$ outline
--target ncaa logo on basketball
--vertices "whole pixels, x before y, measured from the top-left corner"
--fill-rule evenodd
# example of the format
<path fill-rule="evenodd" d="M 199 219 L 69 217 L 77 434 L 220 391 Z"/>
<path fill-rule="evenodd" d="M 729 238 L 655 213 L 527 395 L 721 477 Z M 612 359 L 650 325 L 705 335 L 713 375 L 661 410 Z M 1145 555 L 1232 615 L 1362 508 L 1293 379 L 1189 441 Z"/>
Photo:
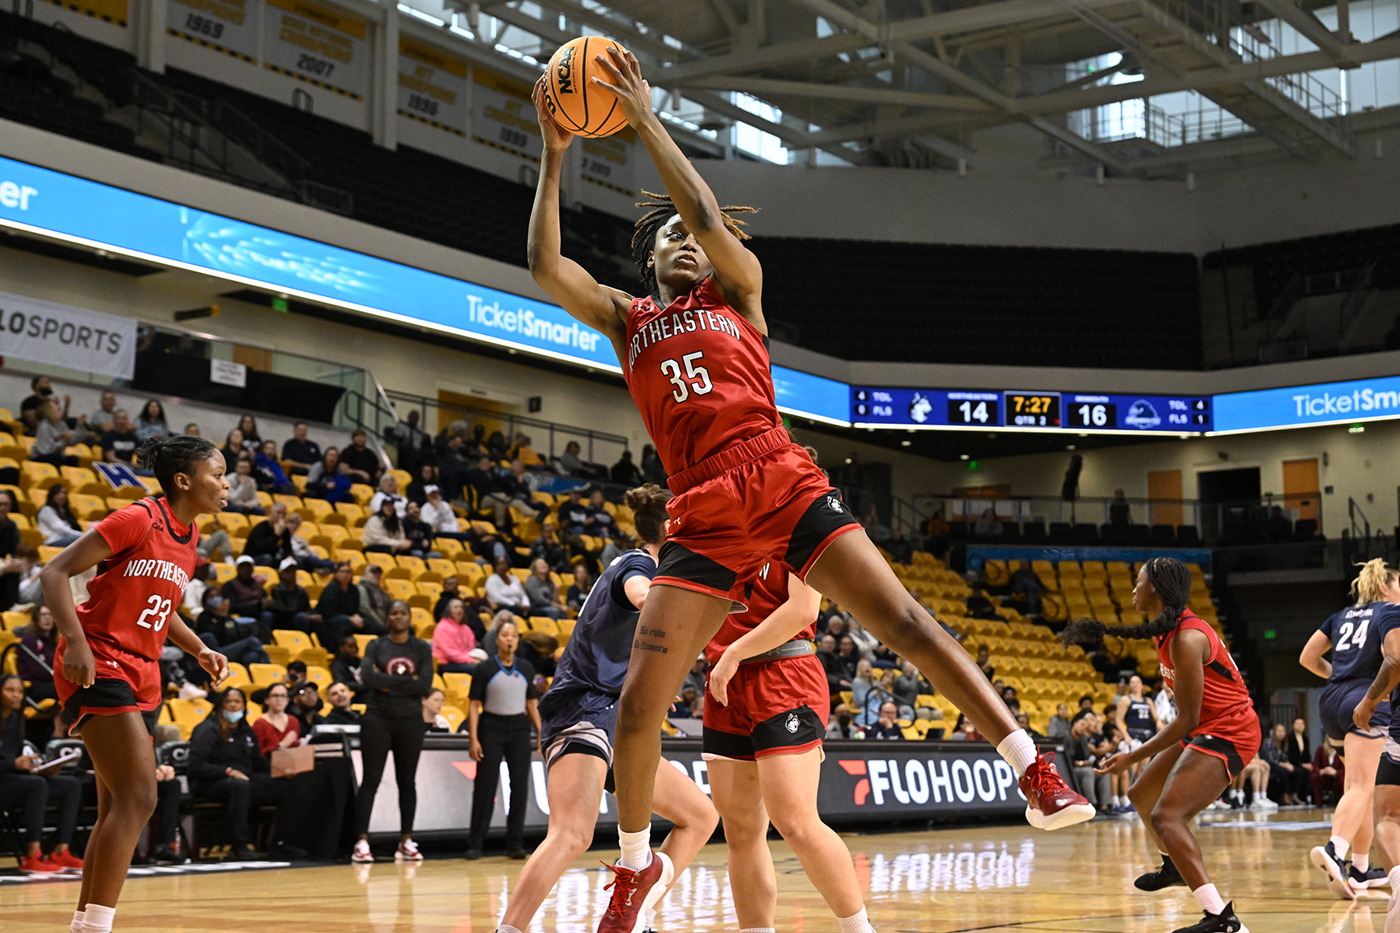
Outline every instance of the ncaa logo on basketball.
<path fill-rule="evenodd" d="M 564 49 L 557 67 L 557 89 L 559 94 L 573 93 L 572 74 L 572 61 L 576 50 L 570 47 Z"/>

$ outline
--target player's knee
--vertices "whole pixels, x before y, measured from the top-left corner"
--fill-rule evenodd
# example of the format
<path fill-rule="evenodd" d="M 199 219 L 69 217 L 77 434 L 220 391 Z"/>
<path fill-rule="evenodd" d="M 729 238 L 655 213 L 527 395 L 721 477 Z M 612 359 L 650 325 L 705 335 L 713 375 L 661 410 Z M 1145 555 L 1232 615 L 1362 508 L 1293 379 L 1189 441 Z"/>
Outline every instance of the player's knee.
<path fill-rule="evenodd" d="M 745 847 L 753 845 L 761 838 L 766 839 L 767 833 L 767 821 L 760 826 L 758 820 L 745 817 L 726 816 L 723 821 L 725 840 L 727 844 L 739 847 Z"/>
<path fill-rule="evenodd" d="M 618 702 L 618 714 L 614 733 L 631 734 L 654 731 L 655 726 L 650 723 L 655 718 L 658 705 L 641 690 L 629 690 L 625 688 Z"/>
<path fill-rule="evenodd" d="M 158 788 L 154 781 L 147 783 L 134 782 L 130 785 L 122 788 L 122 792 L 114 796 L 112 808 L 136 819 L 149 820 L 155 811 L 158 800 Z"/>
<path fill-rule="evenodd" d="M 1151 812 L 1150 819 L 1153 829 L 1160 837 L 1164 832 L 1168 832 L 1184 824 L 1183 812 L 1174 807 L 1165 806 L 1159 803 Z"/>
<path fill-rule="evenodd" d="M 775 828 L 790 846 L 799 849 L 815 841 L 819 833 L 823 832 L 824 826 L 813 814 L 803 813 L 778 815 L 774 812 L 772 819 Z"/>
<path fill-rule="evenodd" d="M 890 604 L 882 614 L 886 629 L 885 633 L 877 633 L 883 642 L 897 653 L 906 656 L 908 651 L 927 639 L 929 618 L 924 609 L 910 599 L 906 599 Z"/>
<path fill-rule="evenodd" d="M 576 859 L 588 850 L 593 841 L 594 834 L 592 826 L 586 827 L 579 825 L 559 826 L 557 832 L 552 829 L 550 833 L 558 842 L 560 846 L 571 859 Z"/>

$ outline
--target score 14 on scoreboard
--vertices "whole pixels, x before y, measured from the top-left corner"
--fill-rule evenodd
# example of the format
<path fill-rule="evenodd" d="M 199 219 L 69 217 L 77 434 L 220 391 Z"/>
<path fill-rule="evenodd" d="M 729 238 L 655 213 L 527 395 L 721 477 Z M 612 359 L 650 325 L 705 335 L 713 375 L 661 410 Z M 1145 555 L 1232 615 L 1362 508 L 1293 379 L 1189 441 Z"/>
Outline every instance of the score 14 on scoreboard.
<path fill-rule="evenodd" d="M 1202 433 L 1212 430 L 1210 397 L 1172 397 L 1149 395 L 1090 394 L 1068 392 L 956 390 L 858 387 L 851 388 L 851 421 L 855 427 L 879 427 L 1030 430 L 1045 431 L 1069 430 L 1078 433 Z"/>

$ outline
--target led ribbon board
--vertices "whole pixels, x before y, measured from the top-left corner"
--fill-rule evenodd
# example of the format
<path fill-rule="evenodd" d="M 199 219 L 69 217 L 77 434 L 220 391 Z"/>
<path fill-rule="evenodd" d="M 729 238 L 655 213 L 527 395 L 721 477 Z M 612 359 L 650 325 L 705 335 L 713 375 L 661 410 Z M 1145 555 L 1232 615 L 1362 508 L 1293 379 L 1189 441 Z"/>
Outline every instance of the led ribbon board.
<path fill-rule="evenodd" d="M 1174 397 L 1147 395 L 1095 394 L 1056 391 L 920 389 L 852 386 L 850 395 L 851 421 L 855 427 L 917 429 L 947 429 L 1057 432 L 1065 429 L 1077 433 L 1202 433 L 1212 431 L 1212 399 L 1206 396 Z"/>
<path fill-rule="evenodd" d="M 0 157 L 0 226 L 32 232 L 400 322 L 610 372 L 621 373 L 611 342 L 555 305 L 39 167 Z M 841 425 L 848 425 L 849 407 L 846 384 L 776 366 L 772 369 L 778 405 L 785 412 Z"/>
<path fill-rule="evenodd" d="M 1214 432 L 1219 433 L 1241 432 L 1338 424 L 1400 418 L 1400 377 L 1382 377 L 1352 381 L 1215 395 Z"/>

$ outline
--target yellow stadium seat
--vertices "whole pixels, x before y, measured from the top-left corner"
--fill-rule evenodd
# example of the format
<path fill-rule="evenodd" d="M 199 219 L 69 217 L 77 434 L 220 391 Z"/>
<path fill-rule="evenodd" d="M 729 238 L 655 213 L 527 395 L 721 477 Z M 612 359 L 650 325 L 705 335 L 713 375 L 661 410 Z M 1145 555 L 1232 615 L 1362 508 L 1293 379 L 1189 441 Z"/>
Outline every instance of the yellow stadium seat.
<path fill-rule="evenodd" d="M 33 487 L 45 490 L 61 480 L 58 469 L 51 464 L 28 460 L 24 460 L 20 466 L 20 485 L 23 490 Z"/>
<path fill-rule="evenodd" d="M 442 555 L 449 562 L 457 560 L 468 553 L 462 542 L 455 539 L 439 537 L 434 540 L 433 548 Z"/>
<path fill-rule="evenodd" d="M 356 503 L 362 507 L 366 507 L 369 502 L 373 497 L 376 491 L 374 487 L 364 484 L 355 483 L 351 485 L 349 492 Z"/>
<path fill-rule="evenodd" d="M 437 622 L 433 618 L 430 610 L 414 606 L 411 610 L 411 618 L 415 633 L 418 638 L 430 641 Z"/>
<path fill-rule="evenodd" d="M 386 577 L 398 577 L 412 581 L 416 580 L 419 576 L 427 571 L 427 566 L 422 559 L 408 555 L 399 555 L 397 559 L 397 568 L 386 573 Z"/>
<path fill-rule="evenodd" d="M 442 716 L 448 721 L 451 731 L 457 732 L 462 723 L 466 720 L 466 714 L 459 708 L 455 706 L 444 705 L 441 711 Z"/>
<path fill-rule="evenodd" d="M 387 571 L 392 570 L 398 566 L 396 558 L 392 555 L 380 552 L 366 552 L 364 556 L 367 563 L 377 565 Z"/>
<path fill-rule="evenodd" d="M 556 622 L 552 618 L 540 616 L 536 617 L 529 617 L 530 630 L 534 632 L 541 632 L 558 638 L 559 634 L 559 630 Z"/>
<path fill-rule="evenodd" d="M 313 647 L 311 637 L 306 633 L 295 630 L 273 630 L 272 635 L 274 644 L 285 647 L 294 653 Z"/>
<path fill-rule="evenodd" d="M 3 622 L 3 630 L 12 631 L 20 627 L 27 626 L 31 620 L 30 614 L 26 612 L 5 611 L 0 618 Z"/>
<path fill-rule="evenodd" d="M 316 684 L 319 690 L 324 693 L 325 689 L 333 683 L 333 679 L 330 670 L 323 666 L 308 664 L 307 671 L 307 679 Z"/>
<path fill-rule="evenodd" d="M 255 685 L 260 686 L 266 686 L 285 677 L 286 673 L 286 667 L 280 664 L 262 664 L 257 663 L 249 665 L 249 675 Z"/>
<path fill-rule="evenodd" d="M 352 526 L 357 527 L 363 524 L 366 517 L 364 510 L 358 503 L 339 502 L 335 504 L 335 512 L 344 517 L 347 523 Z"/>
<path fill-rule="evenodd" d="M 382 586 L 392 599 L 407 601 L 417 596 L 418 592 L 414 584 L 404 579 L 385 579 Z"/>
<path fill-rule="evenodd" d="M 484 583 L 486 576 L 486 571 L 481 565 L 471 561 L 458 561 L 456 564 L 459 583 L 462 587 L 474 588 Z"/>
<path fill-rule="evenodd" d="M 243 664 L 236 662 L 229 662 L 228 666 L 229 670 L 229 675 L 223 686 L 224 688 L 231 687 L 237 687 L 242 688 L 251 686 L 252 682 L 251 678 L 247 669 Z"/>
<path fill-rule="evenodd" d="M 230 537 L 240 536 L 246 537 L 248 532 L 252 527 L 246 515 L 235 512 L 219 512 L 215 517 L 217 524 L 227 532 Z M 263 519 L 259 519 L 260 524 Z"/>

